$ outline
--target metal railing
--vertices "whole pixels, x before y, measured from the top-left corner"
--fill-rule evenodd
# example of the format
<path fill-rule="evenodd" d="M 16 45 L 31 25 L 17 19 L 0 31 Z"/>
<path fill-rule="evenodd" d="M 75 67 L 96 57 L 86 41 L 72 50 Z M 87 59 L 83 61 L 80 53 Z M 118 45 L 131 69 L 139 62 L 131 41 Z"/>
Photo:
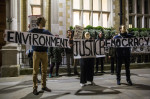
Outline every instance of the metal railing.
<path fill-rule="evenodd" d="M 138 53 L 134 54 L 136 53 L 132 54 L 131 55 L 130 59 L 131 63 L 145 63 L 150 62 L 150 53 L 144 53 L 136 54 Z M 22 69 L 23 68 L 29 68 L 30 67 L 29 64 L 29 59 L 25 52 L 26 51 L 19 51 L 19 63 Z M 62 60 L 61 66 L 66 66 L 66 56 L 64 56 L 63 55 Z M 104 63 L 106 64 L 110 64 L 110 59 L 108 59 L 108 57 L 107 53 L 105 59 Z M 79 65 L 79 61 L 77 64 Z"/>

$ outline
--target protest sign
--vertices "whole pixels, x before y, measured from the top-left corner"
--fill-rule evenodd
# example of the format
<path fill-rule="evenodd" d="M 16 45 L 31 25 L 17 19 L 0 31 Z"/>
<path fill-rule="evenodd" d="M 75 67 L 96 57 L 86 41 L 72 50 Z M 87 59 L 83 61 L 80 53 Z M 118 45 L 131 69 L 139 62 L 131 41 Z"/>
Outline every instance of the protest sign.
<path fill-rule="evenodd" d="M 140 38 L 127 38 L 115 39 L 111 39 L 107 40 L 109 39 L 104 39 L 105 45 L 105 47 L 128 47 L 143 46 L 150 46 L 150 37 L 142 37 Z"/>
<path fill-rule="evenodd" d="M 29 20 L 29 24 L 30 24 L 29 30 L 34 29 L 32 28 L 37 28 L 37 23 L 36 25 L 37 19 L 37 18 L 41 16 L 42 15 L 30 15 L 32 16 L 28 16 Z"/>
<path fill-rule="evenodd" d="M 107 40 L 109 39 L 104 39 L 103 41 L 95 39 L 95 40 L 76 39 L 74 39 L 73 45 L 74 53 L 74 57 L 75 59 L 80 58 L 105 57 L 105 53 L 107 53 L 109 49 L 107 48 L 112 47 L 131 47 L 131 53 L 150 53 L 150 38 L 148 37 L 144 37 L 140 38 L 127 38 L 117 39 L 113 39 Z M 22 32 L 16 31 L 6 30 L 5 33 L 6 34 L 5 41 L 27 45 L 40 46 L 53 47 L 70 48 L 69 43 L 69 42 L 68 38 L 61 38 L 50 35 L 43 34 L 37 33 Z"/>
<path fill-rule="evenodd" d="M 74 42 L 74 49 L 73 47 L 74 51 L 74 57 L 75 59 L 84 58 L 91 58 L 94 57 L 92 58 L 99 57 L 105 57 L 104 48 L 104 42 L 100 40 L 91 40 L 79 39 L 75 39 Z"/>
<path fill-rule="evenodd" d="M 82 36 L 84 28 L 81 26 L 76 25 L 75 28 L 74 35 L 74 39 L 82 39 Z"/>
<path fill-rule="evenodd" d="M 54 47 L 70 48 L 68 41 L 68 39 L 66 38 L 61 38 L 50 35 L 42 34 L 38 33 L 34 33 L 24 32 L 14 31 L 6 30 L 5 33 L 6 34 L 5 41 L 12 42 L 10 43 L 15 43 L 27 45 L 39 46 Z"/>

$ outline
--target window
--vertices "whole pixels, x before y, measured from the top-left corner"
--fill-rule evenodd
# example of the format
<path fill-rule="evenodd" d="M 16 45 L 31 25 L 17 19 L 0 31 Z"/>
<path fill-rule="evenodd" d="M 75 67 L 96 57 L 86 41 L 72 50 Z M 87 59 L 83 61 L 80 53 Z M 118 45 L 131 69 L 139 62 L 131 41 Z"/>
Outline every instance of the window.
<path fill-rule="evenodd" d="M 137 17 L 137 28 L 142 28 L 142 17 Z"/>
<path fill-rule="evenodd" d="M 145 27 L 144 25 L 145 28 L 150 28 L 149 26 L 150 24 L 149 25 L 150 21 L 150 18 L 149 17 L 145 17 L 145 25 L 144 23 Z"/>
<path fill-rule="evenodd" d="M 86 10 L 90 10 L 90 0 L 83 0 L 83 9 Z"/>
<path fill-rule="evenodd" d="M 133 0 L 129 0 L 128 4 L 129 6 L 129 13 L 133 13 Z"/>
<path fill-rule="evenodd" d="M 129 16 L 129 21 L 130 29 L 131 27 L 134 28 L 135 27 L 134 22 L 134 17 L 136 16 Z"/>
<path fill-rule="evenodd" d="M 103 13 L 103 27 L 107 27 L 108 26 L 108 22 L 107 24 L 108 20 L 108 14 L 107 13 Z"/>
<path fill-rule="evenodd" d="M 84 27 L 88 25 L 89 25 L 90 15 L 89 17 L 89 12 L 84 12 L 83 15 L 83 25 Z"/>
<path fill-rule="evenodd" d="M 73 11 L 73 16 L 74 14 L 73 19 L 73 23 L 77 25 L 79 25 L 79 19 L 80 21 L 79 15 L 79 11 L 75 11 L 74 13 Z"/>
<path fill-rule="evenodd" d="M 42 13 L 42 11 L 41 0 L 32 0 L 31 3 L 32 15 L 41 15 Z"/>
<path fill-rule="evenodd" d="M 93 0 L 93 10 L 99 10 L 99 3 L 98 5 L 99 1 L 100 0 Z"/>
<path fill-rule="evenodd" d="M 128 5 L 129 19 L 129 26 L 130 28 L 132 24 L 132 27 L 137 28 L 149 28 L 150 26 L 149 27 L 150 23 L 150 9 L 149 4 L 150 6 L 150 0 L 128 0 Z"/>
<path fill-rule="evenodd" d="M 142 10 L 142 2 L 141 1 L 143 0 L 137 0 L 137 13 L 140 14 L 141 14 Z"/>
<path fill-rule="evenodd" d="M 144 3 L 144 13 L 147 14 L 148 14 L 148 0 L 145 0 Z"/>
<path fill-rule="evenodd" d="M 80 0 L 73 0 L 73 9 L 80 9 Z"/>
<path fill-rule="evenodd" d="M 93 13 L 93 25 L 94 27 L 98 26 L 99 17 L 99 13 Z"/>
<path fill-rule="evenodd" d="M 110 23 L 110 17 L 109 19 L 110 13 L 110 8 L 111 0 L 73 0 L 73 26 L 78 25 L 85 27 L 88 25 L 91 25 L 95 27 L 97 26 L 101 26 L 100 25 L 104 27 L 110 27 L 111 25 L 107 23 Z"/>

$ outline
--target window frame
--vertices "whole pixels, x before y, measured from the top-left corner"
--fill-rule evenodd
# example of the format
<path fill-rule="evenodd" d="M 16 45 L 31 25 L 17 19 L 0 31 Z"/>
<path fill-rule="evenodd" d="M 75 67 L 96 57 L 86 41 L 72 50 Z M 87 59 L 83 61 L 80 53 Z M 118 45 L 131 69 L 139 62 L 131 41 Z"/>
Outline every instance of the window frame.
<path fill-rule="evenodd" d="M 35 4 L 31 3 L 30 5 L 31 7 L 31 11 L 32 15 L 34 15 L 33 12 L 33 8 L 36 7 L 41 9 L 41 14 L 39 15 L 43 15 L 43 9 L 42 4 L 43 6 L 43 0 L 40 0 L 40 4 Z"/>
<path fill-rule="evenodd" d="M 137 7 L 137 0 L 133 0 L 133 2 L 134 2 L 132 6 L 133 6 L 134 10 L 133 8 L 133 13 L 130 13 L 129 10 L 128 8 L 128 13 L 129 13 L 128 16 L 128 23 L 129 21 L 129 17 L 132 16 L 133 17 L 132 22 L 133 20 L 132 25 L 132 27 L 137 28 L 139 27 L 139 25 L 137 21 L 137 17 L 138 19 L 140 16 L 141 20 L 140 18 L 141 21 L 140 24 L 140 28 L 145 28 L 146 24 L 145 26 L 145 17 L 149 17 L 150 19 L 150 6 L 148 6 L 148 14 L 145 14 L 145 7 L 144 9 L 145 5 L 144 7 L 145 1 L 146 0 L 141 0 L 141 6 L 140 4 L 141 8 L 141 12 L 139 13 L 138 14 Z M 148 0 L 148 5 L 150 5 L 150 0 Z M 148 27 L 150 28 L 150 23 L 148 23 Z M 129 9 L 129 0 L 128 1 L 128 7 Z M 131 25 L 130 22 L 129 25 Z"/>
<path fill-rule="evenodd" d="M 74 20 L 74 17 L 73 12 L 78 11 L 79 11 L 80 15 L 79 13 L 80 17 L 79 15 L 80 18 L 79 23 L 80 26 L 84 26 L 83 23 L 83 13 L 85 12 L 89 12 L 90 14 L 89 18 L 90 16 L 89 25 L 92 25 L 93 27 L 93 13 L 99 13 L 98 20 L 98 26 L 103 26 L 102 14 L 105 13 L 109 14 L 108 15 L 108 21 L 110 21 L 111 13 L 111 9 L 113 8 L 110 7 L 112 2 L 112 0 L 107 0 L 107 6 L 109 7 L 108 10 L 109 11 L 102 11 L 102 0 L 98 0 L 99 4 L 98 5 L 99 10 L 93 10 L 93 0 L 89 0 L 90 4 L 89 7 L 90 7 L 89 11 L 88 9 L 84 10 L 86 9 L 83 9 L 84 3 L 83 5 L 83 0 L 80 0 L 80 9 L 74 9 L 74 5 L 72 8 L 72 12 L 73 20 Z M 105 28 L 107 28 L 111 26 L 112 25 L 108 24 L 109 23 L 111 22 L 107 22 L 107 23 L 107 27 Z M 75 26 L 74 21 L 72 23 L 72 26 Z M 73 6 L 73 2 L 75 1 L 72 0 L 72 4 Z"/>

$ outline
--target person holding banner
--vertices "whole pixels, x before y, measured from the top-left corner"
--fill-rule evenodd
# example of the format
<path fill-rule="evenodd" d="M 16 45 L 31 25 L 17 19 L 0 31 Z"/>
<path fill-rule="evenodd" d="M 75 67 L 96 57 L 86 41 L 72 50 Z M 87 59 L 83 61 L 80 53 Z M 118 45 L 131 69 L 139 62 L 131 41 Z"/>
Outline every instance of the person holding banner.
<path fill-rule="evenodd" d="M 66 56 L 67 60 L 66 58 L 67 62 L 66 60 L 67 64 L 67 72 L 68 74 L 66 75 L 71 76 L 71 72 L 70 63 L 74 63 L 73 62 L 73 33 L 72 32 L 74 31 L 68 30 L 67 31 L 67 38 L 69 38 L 69 42 L 70 48 L 66 48 Z M 77 75 L 78 74 L 77 69 L 77 65 L 74 65 L 74 74 Z M 71 58 L 71 62 L 70 61 Z"/>
<path fill-rule="evenodd" d="M 58 70 L 59 72 L 59 67 L 62 61 L 62 55 L 64 55 L 64 49 L 59 47 L 50 47 L 48 53 L 49 51 L 49 54 L 51 58 L 51 62 L 50 69 L 49 78 L 53 77 L 52 76 L 54 66 L 56 65 L 56 71 L 55 76 L 58 77 L 59 75 Z M 60 36 L 58 35 L 54 35 L 58 37 Z"/>
<path fill-rule="evenodd" d="M 80 77 L 80 86 L 82 87 L 86 85 L 87 81 L 91 82 L 91 85 L 95 85 L 94 81 L 93 83 L 94 70 L 94 66 L 95 58 L 81 58 L 80 61 L 80 68 L 81 72 Z M 84 33 L 83 32 L 83 37 L 81 38 L 89 40 L 91 39 L 90 33 L 88 32 Z"/>
<path fill-rule="evenodd" d="M 130 68 L 129 70 L 130 64 L 130 56 L 131 52 L 130 51 L 130 47 L 117 47 L 116 49 L 116 53 L 117 67 L 116 72 L 117 80 L 117 84 L 120 85 L 121 85 L 121 81 L 120 83 L 121 79 L 121 69 L 123 61 L 124 61 L 125 64 L 126 76 L 127 83 L 130 85 L 132 85 L 132 82 L 130 78 Z M 132 36 L 128 34 L 127 33 L 124 25 L 120 26 L 119 29 L 120 33 L 116 36 L 113 38 L 116 39 L 127 38 L 131 38 Z"/>
<path fill-rule="evenodd" d="M 114 67 L 115 69 L 114 63 L 115 65 L 115 59 L 116 61 L 115 56 L 115 48 L 114 47 L 110 47 L 109 49 L 109 53 L 107 54 L 109 54 L 108 58 L 110 59 L 111 63 L 111 75 L 113 75 L 115 70 Z"/>
<path fill-rule="evenodd" d="M 41 61 L 42 65 L 41 64 L 42 68 L 41 66 L 42 70 L 42 79 L 41 83 L 42 87 L 41 89 L 44 91 L 52 92 L 51 91 L 51 89 L 47 88 L 46 85 L 47 67 L 48 65 L 48 60 L 47 51 L 48 47 L 38 46 L 32 46 L 33 50 L 33 93 L 34 95 L 38 95 L 39 93 L 37 90 L 37 77 L 39 68 L 39 64 Z M 41 17 L 37 18 L 37 24 L 38 28 L 35 28 L 29 31 L 32 33 L 36 33 L 45 34 L 52 35 L 49 31 L 44 29 L 45 25 L 46 22 L 44 17 Z"/>
<path fill-rule="evenodd" d="M 101 73 L 105 73 L 104 70 L 104 58 L 106 57 L 99 57 L 101 58 L 96 58 L 96 70 L 95 74 L 99 73 L 98 72 L 98 70 L 99 66 L 98 66 L 100 61 L 101 65 Z M 103 34 L 101 33 L 103 32 L 99 32 L 97 38 L 97 39 L 102 41 L 104 38 Z"/>

